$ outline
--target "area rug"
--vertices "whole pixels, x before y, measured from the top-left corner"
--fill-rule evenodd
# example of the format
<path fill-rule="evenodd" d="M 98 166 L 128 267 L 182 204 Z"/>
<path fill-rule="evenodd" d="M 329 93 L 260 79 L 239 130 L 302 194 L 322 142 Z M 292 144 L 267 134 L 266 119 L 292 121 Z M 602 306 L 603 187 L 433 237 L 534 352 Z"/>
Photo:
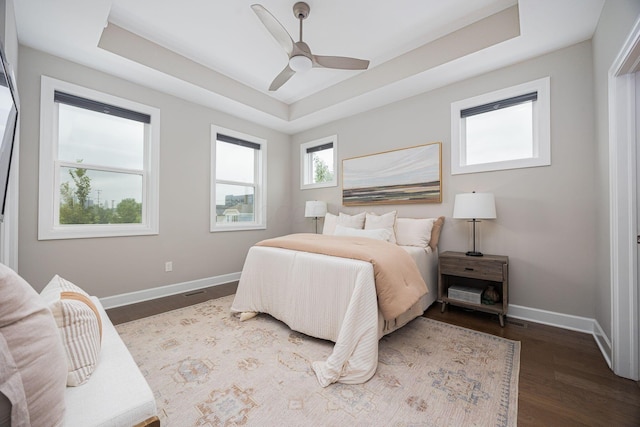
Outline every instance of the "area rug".
<path fill-rule="evenodd" d="M 265 314 L 243 322 L 229 312 L 233 295 L 120 325 L 116 328 L 142 371 L 155 395 L 162 427 L 193 426 L 516 426 L 520 343 L 421 317 L 380 340 L 378 371 L 368 382 L 358 385 L 333 384 L 325 388 L 320 386 L 311 367 L 313 361 L 327 359 L 334 343 L 309 337 L 291 330 L 284 324 Z"/>

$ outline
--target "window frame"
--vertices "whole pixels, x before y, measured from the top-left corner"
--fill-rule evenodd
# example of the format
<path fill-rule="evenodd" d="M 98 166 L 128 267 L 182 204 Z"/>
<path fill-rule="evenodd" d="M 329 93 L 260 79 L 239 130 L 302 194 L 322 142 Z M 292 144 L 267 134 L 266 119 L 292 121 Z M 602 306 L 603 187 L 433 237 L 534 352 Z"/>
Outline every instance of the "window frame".
<path fill-rule="evenodd" d="M 211 125 L 210 158 L 210 165 L 211 169 L 210 178 L 210 232 L 244 231 L 249 230 L 257 230 L 266 229 L 267 225 L 266 195 L 267 171 L 267 140 L 262 138 L 222 127 L 217 125 Z M 234 138 L 240 139 L 260 146 L 260 149 L 256 149 L 254 167 L 254 178 L 256 181 L 254 184 L 254 222 L 247 223 L 239 222 L 234 222 L 226 224 L 218 224 L 216 220 L 217 216 L 216 207 L 216 185 L 218 182 L 216 175 L 216 154 L 217 134 L 219 133 Z M 246 185 L 246 183 L 232 182 L 221 180 L 224 183 L 230 183 L 234 185 Z"/>
<path fill-rule="evenodd" d="M 337 134 L 332 135 L 301 144 L 300 147 L 300 190 L 320 188 L 335 187 L 338 185 L 338 138 Z M 307 153 L 307 150 L 324 145 L 332 142 L 333 146 L 333 180 L 321 183 L 313 183 L 312 180 L 313 169 L 311 153 Z"/>
<path fill-rule="evenodd" d="M 451 103 L 451 175 L 534 167 L 547 166 L 551 165 L 550 132 L 550 76 L 518 85 L 458 101 Z M 466 165 L 466 132 L 465 121 L 461 116 L 461 111 L 487 104 L 495 103 L 528 94 L 533 92 L 537 92 L 537 100 L 532 103 L 533 156 L 528 158 Z"/>
<path fill-rule="evenodd" d="M 53 78 L 42 75 L 41 80 L 39 177 L 38 240 L 47 240 L 154 235 L 159 234 L 159 157 L 160 135 L 160 109 Z M 66 164 L 58 159 L 58 103 L 54 101 L 55 90 L 64 93 L 134 111 L 151 116 L 151 122 L 145 126 L 143 171 L 142 176 L 142 223 L 136 224 L 59 224 L 60 192 L 59 168 Z"/>

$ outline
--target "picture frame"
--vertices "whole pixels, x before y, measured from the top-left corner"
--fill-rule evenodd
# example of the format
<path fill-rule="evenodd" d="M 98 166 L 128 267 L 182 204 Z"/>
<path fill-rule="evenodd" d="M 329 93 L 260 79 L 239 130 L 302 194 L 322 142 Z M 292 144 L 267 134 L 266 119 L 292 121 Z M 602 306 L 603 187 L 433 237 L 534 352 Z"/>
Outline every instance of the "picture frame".
<path fill-rule="evenodd" d="M 391 204 L 442 203 L 441 141 L 432 143 L 345 159 L 342 163 L 342 197 L 344 206 Z"/>

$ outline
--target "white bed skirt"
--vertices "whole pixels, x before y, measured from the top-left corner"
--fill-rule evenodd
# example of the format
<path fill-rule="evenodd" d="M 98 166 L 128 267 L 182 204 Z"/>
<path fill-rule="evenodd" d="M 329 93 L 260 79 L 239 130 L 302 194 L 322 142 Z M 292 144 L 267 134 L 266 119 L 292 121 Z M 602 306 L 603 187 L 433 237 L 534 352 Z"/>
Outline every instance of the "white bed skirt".
<path fill-rule="evenodd" d="M 430 291 L 407 312 L 392 321 L 385 321 L 378 309 L 372 265 L 367 262 L 277 248 L 254 246 L 249 250 L 232 307 L 232 312 L 254 312 L 267 313 L 285 323 L 292 329 L 311 336 L 335 342 L 333 352 L 326 361 L 313 362 L 313 368 L 322 387 L 335 382 L 354 384 L 366 382 L 376 371 L 378 359 L 378 341 L 380 337 L 397 329 L 421 314 L 437 297 L 436 286 L 437 254 L 427 254 L 424 249 L 404 247 L 416 261 Z"/>

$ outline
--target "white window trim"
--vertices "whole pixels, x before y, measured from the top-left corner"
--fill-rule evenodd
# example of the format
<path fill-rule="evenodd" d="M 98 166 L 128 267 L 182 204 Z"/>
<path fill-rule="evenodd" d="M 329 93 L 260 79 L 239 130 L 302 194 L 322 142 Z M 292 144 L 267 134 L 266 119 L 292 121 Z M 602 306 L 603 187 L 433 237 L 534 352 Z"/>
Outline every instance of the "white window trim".
<path fill-rule="evenodd" d="M 550 134 L 550 78 L 546 77 L 537 80 L 459 101 L 453 102 L 451 106 L 451 175 L 512 169 L 545 166 L 551 165 Z M 534 103 L 533 128 L 533 134 L 534 156 L 530 158 L 470 165 L 466 165 L 464 157 L 465 131 L 464 126 L 465 122 L 460 116 L 460 112 L 464 109 L 495 102 L 535 91 L 538 93 L 538 100 Z"/>
<path fill-rule="evenodd" d="M 300 145 L 300 190 L 331 187 L 336 187 L 338 178 L 338 135 L 332 135 L 312 141 L 304 143 Z M 306 152 L 306 149 L 325 144 L 333 141 L 333 162 L 334 172 L 333 179 L 327 182 L 306 184 L 307 180 L 310 182 L 312 181 L 311 176 L 313 168 L 309 161 L 309 157 Z"/>
<path fill-rule="evenodd" d="M 211 166 L 210 183 L 210 232 L 244 231 L 249 230 L 257 230 L 266 229 L 267 225 L 267 205 L 266 201 L 267 165 L 267 140 L 261 138 L 218 126 L 212 124 L 211 129 L 210 164 Z M 254 206 L 255 222 L 239 225 L 239 223 L 217 224 L 216 219 L 216 152 L 216 142 L 218 133 L 245 140 L 246 141 L 258 144 L 262 147 L 258 151 L 258 161 L 255 166 L 256 168 L 255 175 L 258 179 L 254 196 Z"/>
<path fill-rule="evenodd" d="M 39 195 L 38 240 L 44 240 L 149 235 L 159 234 L 159 174 L 160 110 L 156 108 L 48 77 L 41 76 L 41 106 L 39 177 Z M 59 178 L 56 165 L 57 157 L 58 110 L 54 105 L 54 90 L 102 102 L 151 115 L 150 135 L 145 139 L 144 166 L 145 171 L 142 197 L 144 205 L 142 224 L 98 224 L 76 225 L 60 225 L 55 221 L 59 214 Z"/>

